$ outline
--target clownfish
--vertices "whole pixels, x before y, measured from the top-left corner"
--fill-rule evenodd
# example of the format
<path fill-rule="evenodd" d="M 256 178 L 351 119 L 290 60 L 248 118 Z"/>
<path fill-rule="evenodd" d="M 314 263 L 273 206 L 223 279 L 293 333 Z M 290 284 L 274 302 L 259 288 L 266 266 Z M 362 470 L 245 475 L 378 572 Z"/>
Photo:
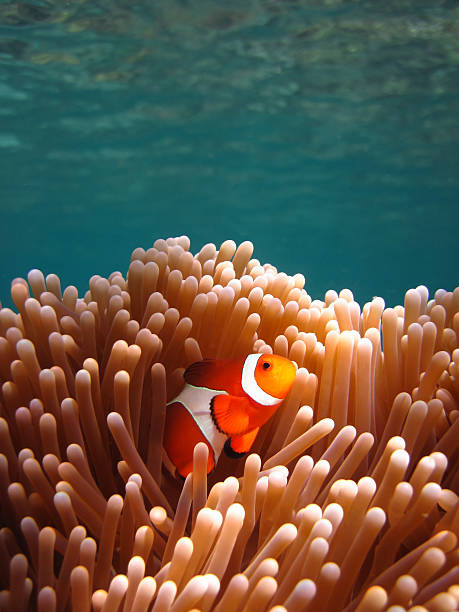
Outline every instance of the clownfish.
<path fill-rule="evenodd" d="M 165 453 L 165 463 L 171 471 L 184 478 L 193 470 L 193 449 L 198 442 L 206 443 L 209 450 L 207 474 L 214 468 L 223 449 L 231 456 L 238 457 L 249 451 L 261 427 L 274 413 L 288 393 L 295 379 L 296 367 L 293 362 L 281 356 L 269 354 L 250 354 L 243 360 L 216 360 L 208 359 L 191 364 L 184 372 L 185 387 L 166 407 L 166 418 L 163 445 Z"/>

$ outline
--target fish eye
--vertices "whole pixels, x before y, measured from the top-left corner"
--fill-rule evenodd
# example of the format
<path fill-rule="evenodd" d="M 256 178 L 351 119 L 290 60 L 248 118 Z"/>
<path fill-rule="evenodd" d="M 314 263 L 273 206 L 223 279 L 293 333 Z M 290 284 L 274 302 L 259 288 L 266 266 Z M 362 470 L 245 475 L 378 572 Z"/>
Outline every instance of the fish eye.
<path fill-rule="evenodd" d="M 266 370 L 270 368 L 271 366 L 272 365 L 268 362 L 263 362 L 262 365 L 263 369 Z"/>

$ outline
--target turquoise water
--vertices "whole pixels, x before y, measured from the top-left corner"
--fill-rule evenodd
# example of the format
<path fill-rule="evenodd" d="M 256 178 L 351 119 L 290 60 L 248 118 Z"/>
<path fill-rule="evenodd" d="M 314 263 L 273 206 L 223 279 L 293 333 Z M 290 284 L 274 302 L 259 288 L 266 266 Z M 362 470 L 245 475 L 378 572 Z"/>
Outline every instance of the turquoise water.
<path fill-rule="evenodd" d="M 196 252 L 206 242 L 253 240 L 257 258 L 289 273 L 303 272 L 310 295 L 321 298 L 327 289 L 349 287 L 361 302 L 380 294 L 389 306 L 400 302 L 406 289 L 422 283 L 431 289 L 452 289 L 458 284 L 459 172 L 459 3 L 451 1 L 395 0 L 385 1 L 201 1 L 52 0 L 39 2 L 0 3 L 0 299 L 8 305 L 10 281 L 33 267 L 59 274 L 64 284 L 75 284 L 84 293 L 90 275 L 127 269 L 131 251 L 137 246 L 150 247 L 156 238 L 187 233 Z"/>

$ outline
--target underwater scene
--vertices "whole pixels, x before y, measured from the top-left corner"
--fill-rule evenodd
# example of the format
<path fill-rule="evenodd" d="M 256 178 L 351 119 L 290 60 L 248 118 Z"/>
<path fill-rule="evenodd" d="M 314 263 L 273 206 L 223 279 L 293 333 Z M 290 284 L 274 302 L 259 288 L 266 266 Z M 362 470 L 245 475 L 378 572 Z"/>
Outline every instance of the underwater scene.
<path fill-rule="evenodd" d="M 159 0 L 0 0 L 0 612 L 452 612 L 459 609 L 459 2 L 451 0 Z"/>
<path fill-rule="evenodd" d="M 8 305 L 10 281 L 36 267 L 86 291 L 90 275 L 126 271 L 130 253 L 137 245 L 148 249 L 156 239 L 188 234 L 193 253 L 209 242 L 252 240 L 257 258 L 289 274 L 303 273 L 311 296 L 322 299 L 326 290 L 350 288 L 362 304 L 378 294 L 391 306 L 402 303 L 404 291 L 419 284 L 451 290 L 457 282 L 457 230 L 459 222 L 459 9 L 456 1 L 289 1 L 271 0 L 131 2 L 120 0 L 0 2 L 0 191 L 1 239 L 0 299 Z"/>

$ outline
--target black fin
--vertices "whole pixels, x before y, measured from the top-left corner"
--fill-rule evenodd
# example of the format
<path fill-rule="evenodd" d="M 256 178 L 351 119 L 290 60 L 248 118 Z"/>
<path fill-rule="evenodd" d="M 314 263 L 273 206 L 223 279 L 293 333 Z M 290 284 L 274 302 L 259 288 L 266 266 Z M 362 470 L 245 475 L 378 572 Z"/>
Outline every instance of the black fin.
<path fill-rule="evenodd" d="M 231 446 L 231 438 L 228 438 L 225 443 L 224 446 L 224 450 L 226 455 L 231 458 L 237 459 L 245 456 L 248 453 L 240 453 L 233 450 Z"/>

